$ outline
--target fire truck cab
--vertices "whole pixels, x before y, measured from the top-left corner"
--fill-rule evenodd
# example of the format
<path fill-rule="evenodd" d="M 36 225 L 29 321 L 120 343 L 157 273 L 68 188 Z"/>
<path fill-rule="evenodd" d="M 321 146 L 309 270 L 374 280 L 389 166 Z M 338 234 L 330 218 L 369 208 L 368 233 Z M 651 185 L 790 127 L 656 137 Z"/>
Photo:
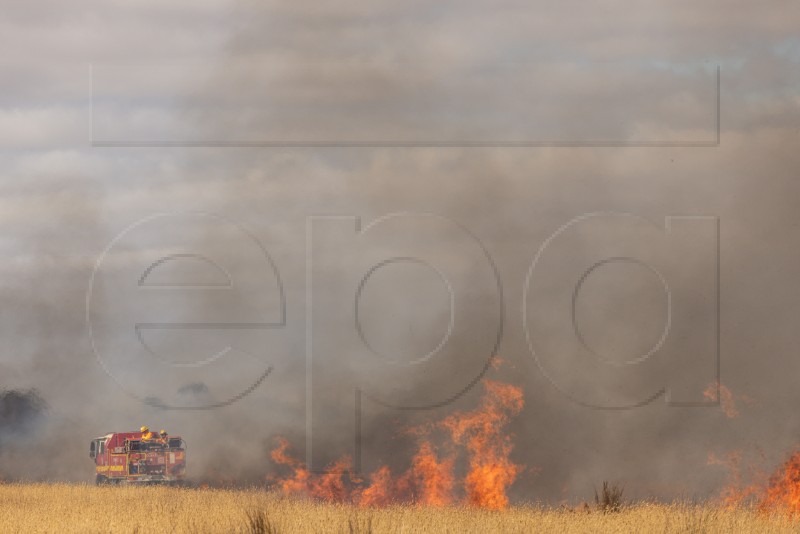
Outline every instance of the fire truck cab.
<path fill-rule="evenodd" d="M 131 483 L 154 484 L 178 484 L 185 478 L 185 444 L 180 436 L 169 436 L 165 443 L 159 440 L 142 440 L 142 432 L 111 433 L 94 439 L 90 442 L 89 456 L 94 460 L 96 468 L 96 485 Z"/>

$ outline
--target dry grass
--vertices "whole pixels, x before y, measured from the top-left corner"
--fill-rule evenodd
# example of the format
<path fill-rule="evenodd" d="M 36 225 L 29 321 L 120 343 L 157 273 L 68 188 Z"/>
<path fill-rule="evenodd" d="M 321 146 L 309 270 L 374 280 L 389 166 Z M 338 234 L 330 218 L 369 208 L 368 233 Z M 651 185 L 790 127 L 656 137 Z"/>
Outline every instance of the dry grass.
<path fill-rule="evenodd" d="M 532 506 L 515 507 L 503 512 L 493 512 L 463 507 L 433 508 L 400 506 L 378 509 L 361 509 L 339 505 L 329 505 L 284 498 L 259 490 L 209 490 L 155 487 L 103 487 L 57 484 L 0 484 L 0 515 L 2 532 L 48 532 L 71 533 L 110 532 L 135 533 L 158 532 L 261 533 L 306 532 L 356 533 L 479 532 L 551 532 L 560 534 L 598 532 L 679 532 L 762 533 L 799 531 L 800 523 L 782 515 L 764 515 L 745 509 L 727 510 L 712 506 L 641 504 L 624 507 L 619 513 L 607 514 L 596 511 L 575 511 Z"/>
<path fill-rule="evenodd" d="M 595 489 L 595 500 L 596 508 L 604 513 L 615 513 L 620 512 L 623 506 L 623 498 L 624 488 L 615 484 L 610 484 L 605 480 L 600 495 Z"/>

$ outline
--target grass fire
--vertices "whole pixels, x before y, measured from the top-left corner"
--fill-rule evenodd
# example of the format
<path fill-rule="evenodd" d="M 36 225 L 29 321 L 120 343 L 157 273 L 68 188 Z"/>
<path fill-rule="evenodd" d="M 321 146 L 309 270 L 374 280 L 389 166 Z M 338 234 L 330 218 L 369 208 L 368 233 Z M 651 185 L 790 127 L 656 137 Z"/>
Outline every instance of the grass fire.
<path fill-rule="evenodd" d="M 749 467 L 747 474 L 743 472 L 741 451 L 733 451 L 723 459 L 719 459 L 712 455 L 708 463 L 725 465 L 730 470 L 730 482 L 720 491 L 720 501 L 723 506 L 730 508 L 753 508 L 762 513 L 780 513 L 800 518 L 800 450 L 792 452 L 770 475 L 758 466 Z"/>
<path fill-rule="evenodd" d="M 218 534 L 769 533 L 800 532 L 800 15 L 798 1 L 364 0 L 0 0 L 0 533 Z"/>
<path fill-rule="evenodd" d="M 460 502 L 477 507 L 493 510 L 505 509 L 508 505 L 507 490 L 524 468 L 509 459 L 513 448 L 512 439 L 505 431 L 506 423 L 522 410 L 524 404 L 523 393 L 519 387 L 487 379 L 483 383 L 484 392 L 479 407 L 471 411 L 453 413 L 440 421 L 404 430 L 416 438 L 416 448 L 409 460 L 409 466 L 406 472 L 395 474 L 386 466 L 381 466 L 364 479 L 353 471 L 351 458 L 345 456 L 331 464 L 324 474 L 312 474 L 304 467 L 304 463 L 290 454 L 288 441 L 280 437 L 277 447 L 271 452 L 272 462 L 289 470 L 288 476 L 274 480 L 276 485 L 286 495 L 304 495 L 330 502 L 354 504 L 362 506 L 382 506 L 401 503 L 435 506 L 444 506 Z M 459 454 L 466 455 L 468 469 L 462 478 L 457 477 L 454 470 Z M 437 431 L 443 435 L 438 443 L 434 437 Z"/>
<path fill-rule="evenodd" d="M 472 409 L 452 411 L 438 419 L 397 429 L 410 443 L 404 469 L 395 471 L 385 464 L 364 475 L 357 472 L 350 457 L 344 456 L 330 463 L 323 472 L 313 473 L 294 452 L 288 438 L 277 437 L 268 455 L 271 467 L 263 483 L 244 485 L 220 476 L 206 475 L 203 484 L 189 481 L 181 487 L 170 487 L 171 462 L 145 462 L 145 458 L 184 455 L 184 440 L 165 431 L 153 433 L 143 426 L 138 432 L 114 433 L 93 440 L 90 454 L 98 466 L 98 477 L 104 487 L 0 481 L 0 513 L 9 532 L 147 532 L 151 531 L 271 533 L 286 532 L 558 532 L 738 532 L 749 533 L 794 532 L 800 529 L 800 452 L 793 453 L 768 477 L 755 467 L 744 468 L 742 451 L 734 451 L 721 458 L 710 454 L 708 464 L 726 466 L 730 471 L 730 482 L 705 502 L 688 501 L 660 502 L 650 499 L 627 500 L 624 486 L 606 481 L 594 491 L 594 500 L 567 505 L 511 499 L 508 492 L 521 477 L 536 477 L 537 470 L 512 461 L 516 441 L 508 427 L 524 408 L 524 392 L 519 386 L 486 377 L 480 382 L 481 394 Z M 138 458 L 136 471 L 110 472 L 114 455 Z M 730 404 L 719 407 L 727 418 L 731 412 L 733 395 L 726 389 Z M 9 406 L 18 406 L 21 395 L 12 395 Z M 113 512 L 122 506 L 126 514 Z M 185 464 L 178 462 L 182 476 Z"/>

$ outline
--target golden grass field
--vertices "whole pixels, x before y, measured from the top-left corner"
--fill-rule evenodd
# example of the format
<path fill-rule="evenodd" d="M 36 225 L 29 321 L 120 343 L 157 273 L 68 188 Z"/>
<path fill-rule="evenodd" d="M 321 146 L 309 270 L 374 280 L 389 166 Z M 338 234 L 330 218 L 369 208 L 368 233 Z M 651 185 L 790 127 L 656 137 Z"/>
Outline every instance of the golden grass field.
<path fill-rule="evenodd" d="M 124 533 L 185 533 L 312 532 L 329 533 L 374 532 L 378 533 L 461 532 L 551 532 L 560 534 L 598 532 L 634 532 L 641 533 L 678 532 L 763 533 L 800 531 L 800 522 L 781 514 L 767 515 L 745 509 L 726 510 L 712 505 L 652 504 L 629 505 L 620 512 L 609 514 L 534 506 L 515 506 L 499 513 L 460 506 L 441 508 L 402 506 L 372 509 L 319 503 L 286 498 L 260 490 L 230 490 L 148 487 L 101 487 L 61 484 L 0 484 L 0 531 L 14 533 L 50 532 L 67 533 L 117 532 Z"/>

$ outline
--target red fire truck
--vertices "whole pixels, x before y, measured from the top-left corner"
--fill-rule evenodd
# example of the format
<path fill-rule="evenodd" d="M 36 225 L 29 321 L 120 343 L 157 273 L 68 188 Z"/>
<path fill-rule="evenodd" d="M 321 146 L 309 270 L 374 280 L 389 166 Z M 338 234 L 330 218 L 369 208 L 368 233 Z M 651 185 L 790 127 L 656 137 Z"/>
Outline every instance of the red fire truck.
<path fill-rule="evenodd" d="M 96 467 L 96 485 L 112 483 L 175 484 L 182 482 L 185 476 L 185 444 L 180 436 L 170 436 L 165 440 L 142 440 L 142 432 L 111 433 L 94 439 L 90 442 L 89 456 L 94 460 Z"/>

